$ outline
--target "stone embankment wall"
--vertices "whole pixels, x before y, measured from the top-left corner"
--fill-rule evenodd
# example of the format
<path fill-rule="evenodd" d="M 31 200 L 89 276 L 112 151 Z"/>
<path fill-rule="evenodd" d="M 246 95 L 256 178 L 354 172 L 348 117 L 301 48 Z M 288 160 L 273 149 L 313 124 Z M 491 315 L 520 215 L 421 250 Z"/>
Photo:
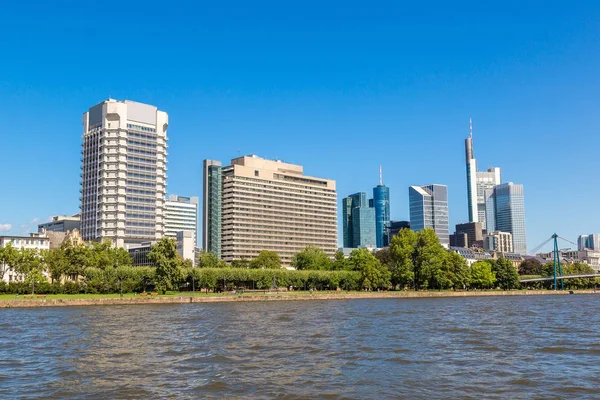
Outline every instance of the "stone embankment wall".
<path fill-rule="evenodd" d="M 219 296 L 175 296 L 143 298 L 143 297 L 83 299 L 20 299 L 0 301 L 0 308 L 54 307 L 67 306 L 123 305 L 174 304 L 198 303 L 233 302 L 271 301 L 333 300 L 366 299 L 395 298 L 426 298 L 459 297 L 500 296 L 554 295 L 568 295 L 570 291 L 547 291 L 495 291 L 431 292 L 367 292 L 363 293 L 317 292 L 313 294 L 286 294 L 268 293 L 261 295 L 244 295 L 226 294 Z M 574 294 L 595 294 L 595 290 L 579 290 Z"/>

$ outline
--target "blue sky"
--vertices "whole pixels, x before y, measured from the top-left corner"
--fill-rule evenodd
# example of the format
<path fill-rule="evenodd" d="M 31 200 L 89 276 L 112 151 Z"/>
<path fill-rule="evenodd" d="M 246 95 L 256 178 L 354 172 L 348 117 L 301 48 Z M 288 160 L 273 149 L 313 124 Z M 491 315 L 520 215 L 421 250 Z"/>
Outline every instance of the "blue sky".
<path fill-rule="evenodd" d="M 451 227 L 467 220 L 464 145 L 469 117 L 473 117 L 475 155 L 481 168 L 501 166 L 504 180 L 524 184 L 529 249 L 542 242 L 554 232 L 574 241 L 579 233 L 600 232 L 599 123 L 600 3 L 596 1 L 412 2 L 233 1 L 156 3 L 136 0 L 118 3 L 52 2 L 14 2 L 3 6 L 0 37 L 0 231 L 21 235 L 51 215 L 78 213 L 81 118 L 87 108 L 109 97 L 150 103 L 169 113 L 169 193 L 201 196 L 201 163 L 205 157 L 227 161 L 236 156 L 251 153 L 305 165 L 305 173 L 337 180 L 339 199 L 357 191 L 371 191 L 378 181 L 378 166 L 383 165 L 384 183 L 390 187 L 392 219 L 408 219 L 408 186 L 437 183 L 449 185 Z"/>

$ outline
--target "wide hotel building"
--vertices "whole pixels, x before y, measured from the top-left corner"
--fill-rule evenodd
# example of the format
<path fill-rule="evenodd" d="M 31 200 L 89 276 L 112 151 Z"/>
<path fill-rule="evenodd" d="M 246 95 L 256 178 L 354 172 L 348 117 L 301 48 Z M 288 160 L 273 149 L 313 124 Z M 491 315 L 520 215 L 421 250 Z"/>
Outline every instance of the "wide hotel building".
<path fill-rule="evenodd" d="M 289 266 L 293 255 L 307 246 L 312 245 L 321 248 L 332 257 L 337 249 L 337 198 L 335 181 L 327 179 L 304 176 L 302 166 L 287 163 L 277 160 L 268 160 L 252 155 L 233 159 L 230 166 L 222 167 L 221 174 L 204 172 L 205 188 L 211 187 L 212 182 L 205 182 L 209 178 L 221 180 L 221 196 L 207 196 L 205 191 L 203 211 L 204 225 L 221 226 L 220 245 L 221 258 L 227 262 L 242 259 L 251 259 L 257 256 L 261 250 L 269 250 L 278 253 L 284 267 Z M 220 163 L 210 160 L 204 162 L 205 169 L 218 167 Z M 203 235 L 214 235 L 214 231 L 203 229 Z M 203 244 L 211 242 L 208 237 L 204 237 Z M 220 217 L 220 221 L 213 220 Z M 208 247 L 207 251 L 214 250 Z"/>

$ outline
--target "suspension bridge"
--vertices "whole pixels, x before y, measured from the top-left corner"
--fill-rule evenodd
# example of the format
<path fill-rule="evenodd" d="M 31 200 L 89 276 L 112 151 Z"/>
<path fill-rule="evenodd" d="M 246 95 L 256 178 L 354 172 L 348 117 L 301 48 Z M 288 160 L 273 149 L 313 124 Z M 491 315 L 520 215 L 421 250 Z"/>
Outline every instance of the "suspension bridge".
<path fill-rule="evenodd" d="M 522 279 L 518 281 L 521 283 L 547 281 L 553 281 L 553 287 L 555 291 L 558 290 L 558 285 L 560 280 L 561 290 L 564 290 L 564 279 L 581 278 L 585 278 L 600 277 L 600 273 L 580 274 L 563 275 L 560 257 L 560 251 L 558 245 L 558 238 L 572 245 L 578 246 L 577 244 L 567 239 L 560 237 L 555 232 L 552 236 L 529 252 L 530 255 L 534 255 L 544 246 L 553 240 L 553 276 Z"/>

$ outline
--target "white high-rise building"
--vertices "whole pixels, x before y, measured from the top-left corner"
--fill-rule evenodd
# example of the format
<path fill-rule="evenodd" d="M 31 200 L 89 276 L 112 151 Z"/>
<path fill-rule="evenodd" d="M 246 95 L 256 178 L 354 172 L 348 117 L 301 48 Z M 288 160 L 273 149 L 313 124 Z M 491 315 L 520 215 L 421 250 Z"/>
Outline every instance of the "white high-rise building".
<path fill-rule="evenodd" d="M 480 222 L 483 229 L 487 229 L 486 218 L 486 191 L 490 191 L 497 185 L 501 184 L 501 170 L 497 167 L 490 168 L 486 171 L 477 172 L 477 160 L 474 158 L 472 132 L 472 122 L 470 119 L 470 136 L 465 141 L 466 166 L 467 172 L 467 186 L 468 204 L 469 222 Z"/>
<path fill-rule="evenodd" d="M 197 246 L 197 232 L 198 210 L 199 197 L 184 197 L 171 194 L 166 202 L 165 217 L 165 236 L 176 238 L 179 231 L 190 231 L 193 235 L 193 242 L 194 246 Z"/>
<path fill-rule="evenodd" d="M 118 247 L 161 239 L 164 233 L 165 225 L 164 216 L 165 212 L 168 115 L 154 106 L 130 101 L 120 101 L 109 99 L 90 108 L 83 116 L 83 131 L 81 179 L 81 232 L 83 240 L 100 240 L 109 239 Z"/>

